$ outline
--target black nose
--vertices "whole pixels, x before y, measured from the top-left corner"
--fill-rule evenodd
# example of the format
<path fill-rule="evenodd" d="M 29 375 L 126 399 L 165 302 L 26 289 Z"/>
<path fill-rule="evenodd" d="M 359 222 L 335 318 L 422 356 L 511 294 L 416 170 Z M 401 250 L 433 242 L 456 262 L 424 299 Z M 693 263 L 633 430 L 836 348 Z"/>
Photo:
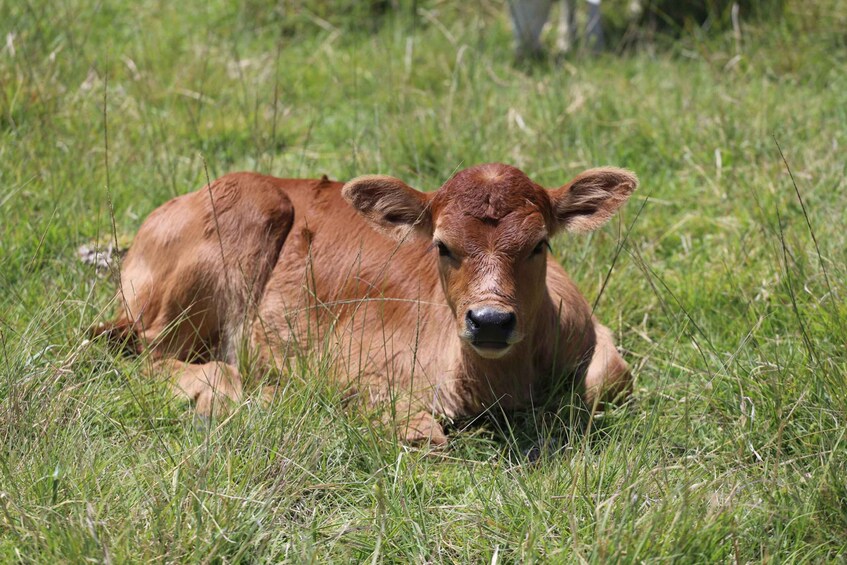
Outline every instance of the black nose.
<path fill-rule="evenodd" d="M 516 326 L 516 316 L 513 312 L 500 310 L 489 307 L 485 307 L 468 311 L 466 315 L 466 326 L 472 338 L 473 344 L 485 347 L 505 347 L 510 336 Z"/>

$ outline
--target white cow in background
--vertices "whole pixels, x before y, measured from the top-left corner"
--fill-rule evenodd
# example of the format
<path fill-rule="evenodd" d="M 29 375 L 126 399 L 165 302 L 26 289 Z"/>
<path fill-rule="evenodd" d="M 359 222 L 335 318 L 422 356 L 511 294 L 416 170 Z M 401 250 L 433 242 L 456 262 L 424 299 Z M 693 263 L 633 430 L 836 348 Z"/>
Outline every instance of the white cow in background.
<path fill-rule="evenodd" d="M 516 46 L 516 53 L 519 58 L 540 56 L 544 51 L 540 41 L 541 32 L 548 19 L 551 7 L 555 0 L 508 0 Z M 556 45 L 557 50 L 564 53 L 570 51 L 577 42 L 576 25 L 576 0 L 560 0 L 561 6 Z M 600 13 L 600 0 L 587 0 L 588 10 L 585 31 L 586 45 L 594 51 L 603 50 L 605 43 Z M 630 10 L 634 15 L 641 12 L 641 0 L 633 0 L 630 5 Z"/>

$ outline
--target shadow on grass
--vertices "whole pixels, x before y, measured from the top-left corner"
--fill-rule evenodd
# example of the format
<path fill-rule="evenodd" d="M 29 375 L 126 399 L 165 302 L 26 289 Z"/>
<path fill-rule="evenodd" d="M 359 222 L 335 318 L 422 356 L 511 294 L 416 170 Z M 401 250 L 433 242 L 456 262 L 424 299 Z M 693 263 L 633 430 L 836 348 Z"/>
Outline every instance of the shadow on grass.
<path fill-rule="evenodd" d="M 534 464 L 564 456 L 567 452 L 586 447 L 601 449 L 608 444 L 616 425 L 631 412 L 633 400 L 593 414 L 578 398 L 564 400 L 560 405 L 551 404 L 530 409 L 510 411 L 488 412 L 474 418 L 459 420 L 445 425 L 445 430 L 450 439 L 450 449 L 456 450 L 471 458 L 484 445 L 521 464 Z"/>

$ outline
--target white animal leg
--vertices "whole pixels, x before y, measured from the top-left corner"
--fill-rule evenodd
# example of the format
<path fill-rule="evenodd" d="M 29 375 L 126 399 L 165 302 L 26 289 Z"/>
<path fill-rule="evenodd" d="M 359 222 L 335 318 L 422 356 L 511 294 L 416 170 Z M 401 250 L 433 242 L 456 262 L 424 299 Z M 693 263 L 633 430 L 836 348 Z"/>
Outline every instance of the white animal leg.
<path fill-rule="evenodd" d="M 589 12 L 586 27 L 586 37 L 588 44 L 592 51 L 601 51 L 605 46 L 605 40 L 602 25 L 600 7 L 601 0 L 587 0 L 589 7 Z"/>
<path fill-rule="evenodd" d="M 510 0 L 509 4 L 514 36 L 516 44 L 516 57 L 537 57 L 544 51 L 540 42 L 541 32 L 548 19 L 552 0 Z"/>
<path fill-rule="evenodd" d="M 557 32 L 557 37 L 556 47 L 559 53 L 567 53 L 573 48 L 576 42 L 576 8 L 574 4 L 574 0 L 562 0 L 561 5 L 559 24 Z"/>

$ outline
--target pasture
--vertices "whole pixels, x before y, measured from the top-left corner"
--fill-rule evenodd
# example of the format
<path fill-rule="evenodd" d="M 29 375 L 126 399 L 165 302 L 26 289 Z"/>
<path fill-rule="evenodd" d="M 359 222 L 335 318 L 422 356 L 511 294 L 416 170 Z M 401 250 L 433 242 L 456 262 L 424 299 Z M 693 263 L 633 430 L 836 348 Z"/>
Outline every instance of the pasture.
<path fill-rule="evenodd" d="M 741 18 L 740 26 L 683 29 L 674 40 L 658 37 L 623 50 L 517 66 L 513 60 L 507 13 L 502 2 L 409 1 L 379 17 L 341 2 L 106 2 L 22 0 L 0 3 L 0 562 L 610 562 L 825 562 L 847 558 L 847 179 L 847 8 L 836 0 L 786 0 L 782 17 Z M 78 246 L 113 241 L 125 247 L 146 215 L 163 202 L 230 171 L 253 170 L 280 176 L 343 179 L 370 173 L 391 174 L 416 187 L 436 189 L 457 169 L 492 160 L 516 165 L 545 187 L 558 187 L 584 169 L 605 164 L 636 171 L 641 187 L 612 223 L 590 236 L 563 235 L 552 241 L 553 252 L 613 332 L 637 378 L 632 401 L 593 420 L 565 403 L 507 417 L 499 413 L 450 427 L 450 447 L 434 451 L 403 446 L 366 411 L 348 410 L 326 379 L 327 368 L 304 359 L 271 409 L 261 408 L 254 394 L 224 419 L 198 419 L 161 384 L 141 377 L 145 359 L 125 356 L 87 338 L 88 327 L 112 314 L 114 281 L 77 258 Z"/>

